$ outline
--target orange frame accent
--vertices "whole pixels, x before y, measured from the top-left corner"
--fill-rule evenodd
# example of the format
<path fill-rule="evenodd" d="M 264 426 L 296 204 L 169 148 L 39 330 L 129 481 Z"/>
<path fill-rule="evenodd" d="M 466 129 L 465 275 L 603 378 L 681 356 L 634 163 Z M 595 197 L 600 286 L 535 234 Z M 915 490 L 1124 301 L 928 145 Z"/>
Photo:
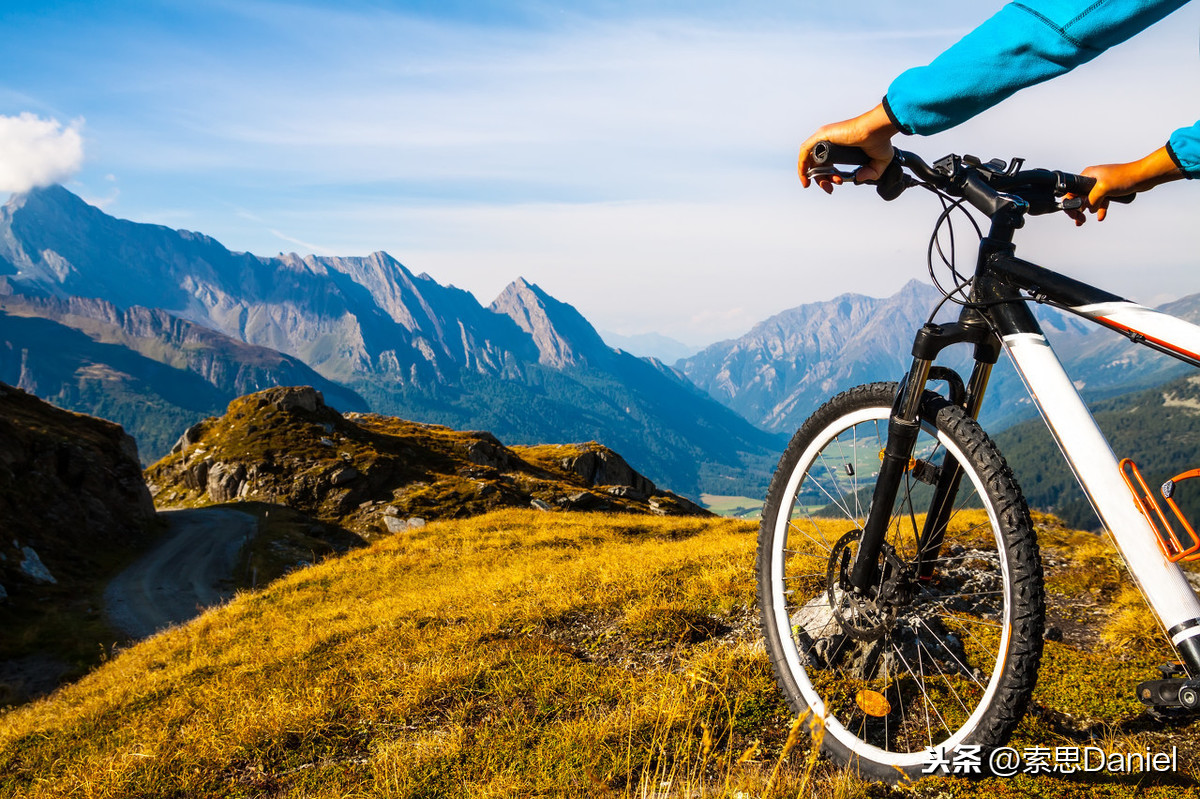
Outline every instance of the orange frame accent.
<path fill-rule="evenodd" d="M 1185 547 L 1180 541 L 1162 508 L 1146 484 L 1137 466 L 1132 460 L 1126 458 L 1119 461 L 1119 468 L 1122 476 L 1141 512 L 1155 532 L 1160 549 L 1170 562 L 1190 561 L 1200 559 L 1200 538 L 1171 496 L 1165 498 L 1191 544 Z M 1172 478 L 1171 482 L 1175 483 L 1200 476 L 1200 469 L 1194 469 Z M 1138 482 L 1136 488 L 1130 475 Z"/>

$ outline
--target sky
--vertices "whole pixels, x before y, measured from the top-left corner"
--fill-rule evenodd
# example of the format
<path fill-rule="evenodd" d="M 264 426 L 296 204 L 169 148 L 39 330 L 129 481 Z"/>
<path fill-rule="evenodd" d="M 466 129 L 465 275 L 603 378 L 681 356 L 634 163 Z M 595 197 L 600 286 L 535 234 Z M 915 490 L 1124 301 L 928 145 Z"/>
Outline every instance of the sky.
<path fill-rule="evenodd" d="M 577 2 L 283 2 L 276 0 L 102 1 L 6 0 L 0 7 L 0 194 L 56 180 L 113 216 L 204 232 L 236 251 L 350 256 L 386 250 L 413 271 L 468 290 L 484 305 L 520 276 L 578 308 L 598 328 L 626 335 L 657 332 L 697 346 L 740 335 L 772 313 L 849 292 L 885 297 L 925 271 L 925 247 L 939 208 L 932 197 L 915 191 L 888 205 L 868 189 L 843 188 L 831 196 L 801 189 L 794 170 L 797 147 L 817 126 L 868 110 L 902 69 L 927 63 L 1001 4 L 867 0 L 852 3 L 581 0 Z M 896 143 L 931 160 L 949 152 L 1027 159 L 1030 165 L 1076 170 L 1093 163 L 1132 160 L 1160 147 L 1172 130 L 1200 119 L 1200 7 L 1197 2 L 1064 78 L 1027 90 L 964 125 L 933 137 L 901 137 Z M 1077 230 L 1064 217 L 1033 220 L 1018 240 L 1019 254 L 1147 304 L 1200 291 L 1200 192 L 1180 181 Z"/>

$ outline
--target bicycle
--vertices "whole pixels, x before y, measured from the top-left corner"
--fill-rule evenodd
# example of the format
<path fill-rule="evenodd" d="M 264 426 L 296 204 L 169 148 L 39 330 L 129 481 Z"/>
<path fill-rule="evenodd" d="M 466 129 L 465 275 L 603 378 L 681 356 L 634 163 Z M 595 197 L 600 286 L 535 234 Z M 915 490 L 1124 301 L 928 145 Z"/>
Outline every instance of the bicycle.
<path fill-rule="evenodd" d="M 942 196 L 943 209 L 929 247 L 930 273 L 945 297 L 914 337 L 912 366 L 898 383 L 874 383 L 842 392 L 817 409 L 793 436 L 772 478 L 762 516 L 756 563 L 762 632 L 781 690 L 797 715 L 809 711 L 823 722 L 822 748 L 865 776 L 892 782 L 922 777 L 933 753 L 979 755 L 1003 745 L 1027 709 L 1041 659 L 1045 601 L 1038 545 L 1026 503 L 1012 472 L 977 420 L 991 371 L 1006 350 L 1075 474 L 1179 655 L 1182 665 L 1136 687 L 1142 702 L 1163 714 L 1200 708 L 1200 604 L 1178 562 L 1200 556 L 1200 541 L 1170 498 L 1171 480 L 1164 488 L 1173 522 L 1128 460 L 1119 463 L 1029 310 L 1035 301 L 1060 308 L 1200 367 L 1200 328 L 1016 257 L 1013 236 L 1031 216 L 1080 207 L 1093 181 L 1083 176 L 952 154 L 931 164 L 899 149 L 876 189 L 887 200 L 916 185 Z M 981 237 L 973 275 L 962 275 L 940 244 L 939 231 L 953 212 L 969 206 L 988 216 L 991 228 Z M 812 175 L 853 176 L 838 167 L 868 163 L 862 151 L 824 143 L 816 147 Z M 973 365 L 968 379 L 935 361 L 952 345 L 973 346 Z M 946 288 L 934 274 L 934 253 L 939 252 L 957 281 Z M 948 301 L 960 306 L 957 321 L 936 324 L 932 321 Z"/>

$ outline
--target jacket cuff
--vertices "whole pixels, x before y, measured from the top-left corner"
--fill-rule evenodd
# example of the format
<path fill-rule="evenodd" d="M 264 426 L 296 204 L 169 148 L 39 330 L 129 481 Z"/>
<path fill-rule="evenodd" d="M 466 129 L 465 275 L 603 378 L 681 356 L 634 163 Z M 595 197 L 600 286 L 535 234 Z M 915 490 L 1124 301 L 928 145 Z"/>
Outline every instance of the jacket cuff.
<path fill-rule="evenodd" d="M 912 135 L 912 129 L 900 122 L 896 116 L 885 94 L 882 100 L 882 104 L 886 114 L 893 125 L 901 132 L 907 135 Z"/>
<path fill-rule="evenodd" d="M 1166 142 L 1166 149 L 1168 154 L 1172 161 L 1186 179 L 1193 179 L 1198 176 L 1191 174 L 1181 161 L 1170 141 Z"/>

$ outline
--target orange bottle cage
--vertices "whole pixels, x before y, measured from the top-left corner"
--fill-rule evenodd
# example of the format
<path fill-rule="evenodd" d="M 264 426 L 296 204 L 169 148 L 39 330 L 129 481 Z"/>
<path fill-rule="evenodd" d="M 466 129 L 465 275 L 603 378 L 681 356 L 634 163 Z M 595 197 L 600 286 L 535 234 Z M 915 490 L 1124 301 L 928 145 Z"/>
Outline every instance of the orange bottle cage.
<path fill-rule="evenodd" d="M 1135 463 L 1127 458 L 1120 461 L 1119 466 L 1122 477 L 1129 488 L 1141 512 L 1155 532 L 1160 549 L 1170 562 L 1188 561 L 1200 559 L 1200 538 L 1185 517 L 1173 498 L 1176 484 L 1184 480 L 1200 477 L 1200 469 L 1194 469 L 1181 474 L 1165 482 L 1160 489 L 1178 524 L 1173 525 L 1152 492 L 1147 486 Z"/>

